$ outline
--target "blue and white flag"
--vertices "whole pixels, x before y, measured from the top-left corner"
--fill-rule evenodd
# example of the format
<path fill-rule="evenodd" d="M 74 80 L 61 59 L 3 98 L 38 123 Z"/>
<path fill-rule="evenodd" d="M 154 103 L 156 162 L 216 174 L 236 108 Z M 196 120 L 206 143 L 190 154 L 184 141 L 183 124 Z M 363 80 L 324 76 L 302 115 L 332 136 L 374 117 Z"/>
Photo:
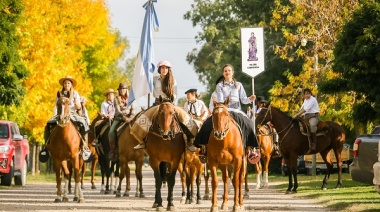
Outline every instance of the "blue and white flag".
<path fill-rule="evenodd" d="M 157 16 L 155 11 L 153 2 L 157 2 L 157 0 L 150 0 L 143 5 L 146 10 L 142 31 L 139 49 L 135 65 L 133 78 L 132 85 L 130 91 L 128 100 L 128 104 L 129 104 L 138 98 L 146 95 L 153 92 L 153 73 L 155 69 L 154 61 L 153 34 L 153 30 L 158 31 L 159 26 Z"/>

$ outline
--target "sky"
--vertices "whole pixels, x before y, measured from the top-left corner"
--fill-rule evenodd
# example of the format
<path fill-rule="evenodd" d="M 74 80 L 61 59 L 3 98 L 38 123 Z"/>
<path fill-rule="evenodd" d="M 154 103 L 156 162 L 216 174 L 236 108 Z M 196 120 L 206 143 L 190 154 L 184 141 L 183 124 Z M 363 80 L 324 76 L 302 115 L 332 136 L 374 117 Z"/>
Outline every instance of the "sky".
<path fill-rule="evenodd" d="M 154 4 L 159 23 L 159 32 L 153 33 L 154 47 L 154 51 L 156 64 L 161 60 L 167 60 L 171 62 L 173 66 L 173 73 L 178 85 L 177 90 L 178 98 L 186 97 L 185 93 L 188 89 L 197 88 L 198 92 L 205 91 L 203 84 L 199 82 L 198 77 L 194 70 L 193 66 L 188 64 L 185 56 L 195 48 L 199 49 L 200 45 L 196 43 L 195 37 L 199 28 L 193 28 L 191 21 L 183 19 L 183 16 L 191 7 L 192 0 L 159 0 Z M 126 58 L 137 56 L 145 13 L 145 9 L 142 7 L 146 0 L 107 0 L 107 5 L 109 9 L 112 27 L 116 28 L 120 31 L 122 36 L 127 38 L 130 43 L 130 50 Z M 136 101 L 140 104 L 147 104 L 147 98 L 142 97 Z"/>

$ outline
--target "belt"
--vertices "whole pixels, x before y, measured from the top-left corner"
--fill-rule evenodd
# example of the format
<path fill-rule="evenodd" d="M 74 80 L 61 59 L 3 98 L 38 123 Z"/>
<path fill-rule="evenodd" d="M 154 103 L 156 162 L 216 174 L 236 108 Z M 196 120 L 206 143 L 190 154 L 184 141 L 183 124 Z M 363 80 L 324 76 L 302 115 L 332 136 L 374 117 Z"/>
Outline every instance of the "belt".
<path fill-rule="evenodd" d="M 230 103 L 228 107 L 229 108 L 239 109 L 240 107 L 240 102 L 232 102 L 234 103 Z"/>

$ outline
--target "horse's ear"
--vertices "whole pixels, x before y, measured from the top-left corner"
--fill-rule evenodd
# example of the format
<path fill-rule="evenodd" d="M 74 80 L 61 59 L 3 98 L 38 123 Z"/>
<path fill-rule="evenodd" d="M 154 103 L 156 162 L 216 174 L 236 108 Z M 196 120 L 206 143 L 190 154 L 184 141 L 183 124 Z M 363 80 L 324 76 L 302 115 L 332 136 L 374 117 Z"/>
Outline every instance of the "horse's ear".
<path fill-rule="evenodd" d="M 225 101 L 224 103 L 227 107 L 229 104 L 230 97 L 228 96 Z"/>
<path fill-rule="evenodd" d="M 174 101 L 174 95 L 171 95 L 170 98 L 171 103 L 175 102 Z"/>
<path fill-rule="evenodd" d="M 163 101 L 161 94 L 159 97 L 159 101 L 162 102 L 162 99 Z"/>
<path fill-rule="evenodd" d="M 217 103 L 216 99 L 213 97 L 212 98 L 213 105 L 214 107 Z"/>

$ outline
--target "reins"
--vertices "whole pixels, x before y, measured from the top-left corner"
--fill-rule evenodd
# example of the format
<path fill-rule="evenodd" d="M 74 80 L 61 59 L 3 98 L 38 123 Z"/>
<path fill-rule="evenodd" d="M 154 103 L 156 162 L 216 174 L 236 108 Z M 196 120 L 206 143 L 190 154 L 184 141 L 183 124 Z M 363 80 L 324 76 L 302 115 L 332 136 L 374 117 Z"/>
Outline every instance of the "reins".
<path fill-rule="evenodd" d="M 283 129 L 277 132 L 277 134 L 283 133 L 286 129 L 287 130 L 285 134 L 280 140 L 279 142 L 281 142 L 288 134 L 294 125 L 293 126 L 293 122 L 294 121 L 290 120 L 290 123 Z M 270 116 L 270 120 L 272 120 L 273 116 L 272 117 L 271 106 L 267 107 L 269 108 L 264 108 L 262 109 L 267 109 L 266 113 L 260 124 L 261 125 L 262 125 L 264 121 L 268 114 L 269 112 Z"/>
<path fill-rule="evenodd" d="M 230 122 L 229 113 L 228 115 L 228 119 L 226 123 L 222 132 L 222 134 L 227 135 L 227 134 L 229 131 L 230 127 L 229 126 Z M 219 108 L 223 108 L 227 109 L 228 108 L 224 105 L 219 105 L 215 107 L 214 106 L 214 110 Z M 214 122 L 212 118 L 212 122 L 213 130 L 215 130 Z"/>

